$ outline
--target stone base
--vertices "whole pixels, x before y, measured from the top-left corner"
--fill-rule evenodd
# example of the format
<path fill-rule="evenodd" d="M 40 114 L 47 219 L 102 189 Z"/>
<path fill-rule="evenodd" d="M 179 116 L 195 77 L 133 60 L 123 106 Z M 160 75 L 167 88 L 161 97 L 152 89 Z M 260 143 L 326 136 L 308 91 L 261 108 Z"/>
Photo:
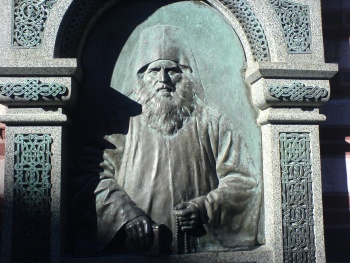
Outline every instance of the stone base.
<path fill-rule="evenodd" d="M 110 256 L 106 257 L 86 258 L 67 258 L 62 261 L 64 263 L 110 263 L 114 262 L 135 263 L 143 262 L 150 263 L 158 263 L 162 262 L 177 263 L 206 263 L 219 262 L 242 263 L 270 263 L 274 262 L 273 257 L 273 253 L 272 249 L 265 246 L 260 247 L 250 251 L 221 252 L 204 252 L 193 254 L 174 255 L 168 256 L 151 257 L 143 256 L 119 255 Z"/>

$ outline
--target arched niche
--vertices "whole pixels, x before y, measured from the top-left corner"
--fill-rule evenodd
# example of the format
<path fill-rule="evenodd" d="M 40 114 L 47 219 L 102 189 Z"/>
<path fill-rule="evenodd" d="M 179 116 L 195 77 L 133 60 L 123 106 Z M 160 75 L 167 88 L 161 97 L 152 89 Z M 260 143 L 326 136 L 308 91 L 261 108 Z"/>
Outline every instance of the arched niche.
<path fill-rule="evenodd" d="M 113 5 L 123 1 L 117 0 L 104 1 L 98 0 L 81 1 L 77 0 L 71 3 L 62 20 L 57 36 L 55 44 L 54 57 L 65 58 L 79 57 L 79 53 L 89 29 L 100 16 Z M 248 61 L 270 61 L 270 51 L 268 41 L 262 25 L 257 17 L 251 7 L 250 1 L 245 0 L 233 1 L 210 0 L 206 3 L 210 5 L 220 13 L 230 24 L 238 34 L 243 44 Z"/>
<path fill-rule="evenodd" d="M 77 0 L 71 2 L 62 20 L 56 39 L 54 56 L 58 58 L 77 58 L 80 66 L 83 62 L 82 54 L 90 35 L 96 24 L 105 17 L 106 14 L 112 9 L 118 10 L 124 6 L 130 5 L 128 12 L 139 12 L 138 16 L 133 19 L 123 18 L 123 14 L 119 11 L 120 19 L 124 24 L 116 25 L 109 25 L 110 29 L 106 31 L 106 35 L 111 34 L 119 35 L 118 30 L 120 30 L 120 35 L 123 40 L 119 41 L 119 46 L 113 49 L 112 47 L 104 49 L 100 47 L 95 50 L 102 50 L 110 64 L 105 78 L 96 78 L 97 82 L 93 84 L 109 91 L 110 83 L 111 71 L 115 62 L 122 50 L 122 46 L 127 40 L 127 36 L 122 36 L 122 34 L 129 34 L 141 23 L 145 22 L 148 16 L 167 4 L 178 2 L 176 1 L 156 1 L 144 3 L 145 10 L 137 11 L 137 4 L 142 5 L 142 1 L 135 1 L 129 4 L 125 1 L 115 0 L 105 1 L 97 0 L 81 1 Z M 244 54 L 245 66 L 241 65 L 241 69 L 226 72 L 222 66 L 221 70 L 222 74 L 239 83 L 232 82 L 223 94 L 224 105 L 231 103 L 231 105 L 246 103 L 238 112 L 250 111 L 249 116 L 257 117 L 254 107 L 250 104 L 251 96 L 250 86 L 243 82 L 247 70 L 257 62 L 271 61 L 271 51 L 262 25 L 253 10 L 256 9 L 256 5 L 252 5 L 249 0 L 227 1 L 209 0 L 211 1 L 192 1 L 193 3 L 204 4 L 214 12 L 225 22 L 226 28 L 231 27 L 231 31 L 236 34 L 236 38 L 235 42 L 240 42 Z M 231 51 L 229 41 L 225 41 L 225 45 L 216 50 L 208 45 L 209 49 L 208 54 L 221 52 L 221 56 L 227 51 L 224 50 L 230 50 L 231 54 L 227 54 L 228 61 L 235 56 Z M 241 93 L 244 98 L 243 102 L 238 102 L 239 98 L 232 93 L 236 85 L 243 87 Z M 82 91 L 93 82 L 87 81 L 88 85 L 80 84 L 80 93 L 86 94 L 90 92 L 86 91 Z M 100 96 L 106 98 L 100 90 L 91 97 L 93 101 Z M 224 39 L 224 30 L 215 34 L 218 39 Z M 234 118 L 237 119 L 238 126 L 246 126 L 236 114 Z M 196 18 L 198 21 L 202 19 L 210 27 L 211 22 L 207 18 Z M 88 75 L 94 75 L 92 72 L 86 73 L 83 68 L 83 74 Z M 227 108 L 223 110 L 228 113 L 234 111 Z M 79 95 L 79 101 L 85 101 L 81 97 L 85 95 Z M 208 98 L 215 97 L 214 94 L 208 94 Z M 251 142 L 252 148 L 258 143 Z M 247 122 L 254 123 L 256 121 L 252 119 Z M 258 132 L 254 132 L 253 138 L 257 136 Z M 131 11 L 134 4 L 136 11 Z M 210 76 L 204 72 L 203 77 Z M 177 10 L 177 11 L 181 17 L 181 10 Z M 273 47 L 276 41 L 271 41 Z M 96 70 L 101 70 L 101 67 L 96 67 Z M 223 86 L 218 81 L 217 86 Z M 220 104 L 218 98 L 215 104 Z M 113 40 L 115 44 L 119 40 Z M 206 63 L 207 69 L 210 65 Z M 220 59 L 224 59 L 223 55 Z M 273 12 L 272 9 L 268 12 Z"/>
<path fill-rule="evenodd" d="M 75 139 L 78 158 L 86 154 L 79 151 L 96 138 L 104 134 L 127 133 L 129 122 L 123 122 L 126 117 L 132 117 L 140 114 L 140 105 L 131 100 L 121 89 L 128 75 L 130 61 L 136 44 L 141 34 L 145 29 L 158 25 L 169 25 L 179 28 L 195 58 L 204 91 L 204 99 L 205 105 L 227 116 L 239 132 L 250 153 L 259 190 L 257 196 L 261 196 L 262 177 L 261 134 L 260 129 L 256 122 L 257 112 L 251 102 L 250 87 L 244 82 L 244 74 L 247 64 L 247 57 L 253 58 L 252 53 L 249 46 L 245 48 L 237 34 L 233 29 L 230 23 L 223 18 L 219 12 L 206 3 L 189 1 L 157 1 L 151 2 L 140 1 L 132 3 L 122 2 L 114 3 L 104 8 L 96 16 L 83 34 L 82 41 L 76 52 L 81 67 L 82 77 L 76 110 L 72 117 L 77 133 Z M 259 208 L 255 219 L 256 236 L 255 245 L 263 244 L 263 219 Z M 258 207 L 260 207 L 261 198 L 257 197 Z"/>

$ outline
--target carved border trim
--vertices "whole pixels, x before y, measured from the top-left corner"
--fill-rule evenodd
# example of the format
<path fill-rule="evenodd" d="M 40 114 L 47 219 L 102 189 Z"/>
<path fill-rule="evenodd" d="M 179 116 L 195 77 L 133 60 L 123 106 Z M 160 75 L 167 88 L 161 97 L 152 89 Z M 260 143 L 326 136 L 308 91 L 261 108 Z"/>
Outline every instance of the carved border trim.
<path fill-rule="evenodd" d="M 218 0 L 224 5 L 225 5 L 236 18 L 241 25 L 249 41 L 252 50 L 253 56 L 255 61 L 270 61 L 270 54 L 267 40 L 263 29 L 259 21 L 250 7 L 245 0 Z"/>
<path fill-rule="evenodd" d="M 43 34 L 48 16 L 52 7 L 58 0 L 13 0 L 13 11 L 12 18 L 13 16 L 12 31 L 12 46 L 15 48 L 38 48 L 42 43 L 43 38 Z"/>
<path fill-rule="evenodd" d="M 67 11 L 70 15 L 66 21 L 62 21 L 61 26 L 62 27 L 64 26 L 61 37 L 60 42 L 55 48 L 55 52 L 57 57 L 64 58 L 75 58 L 77 55 L 77 53 L 81 39 L 86 28 L 93 17 L 101 7 L 109 1 L 107 0 L 74 0 L 71 5 Z M 108 0 L 111 1 L 118 1 L 116 0 Z"/>
<path fill-rule="evenodd" d="M 314 213 L 312 183 L 312 170 L 310 140 L 310 133 L 280 133 L 279 137 L 280 143 L 281 178 L 282 210 L 283 253 L 284 262 L 316 262 L 316 257 L 315 253 L 316 249 L 315 243 L 314 224 Z"/>
<path fill-rule="evenodd" d="M 103 0 L 76 0 L 71 7 L 69 20 L 64 23 L 65 27 L 62 33 L 61 43 L 56 48 L 57 57 L 69 58 L 76 57 L 76 53 L 78 49 L 82 34 L 96 12 L 100 8 L 107 2 Z M 216 0 L 225 5 L 237 19 L 241 25 L 249 41 L 253 56 L 256 61 L 270 61 L 270 53 L 267 40 L 263 29 L 259 21 L 245 0 Z"/>
<path fill-rule="evenodd" d="M 50 134 L 16 134 L 14 140 L 14 168 L 13 191 L 13 207 L 12 260 L 16 261 L 41 260 L 45 261 L 50 259 L 51 221 L 51 157 L 52 156 L 51 149 L 52 139 Z"/>
<path fill-rule="evenodd" d="M 0 84 L 0 95 L 8 97 L 19 97 L 29 101 L 36 101 L 43 98 L 56 98 L 58 99 L 68 92 L 68 88 L 56 83 L 43 83 L 37 79 L 28 79 L 23 83 L 12 83 Z"/>
<path fill-rule="evenodd" d="M 285 85 L 281 86 L 270 86 L 268 92 L 270 96 L 281 99 L 284 99 L 295 102 L 310 101 L 315 101 L 323 99 L 321 98 L 325 98 L 328 96 L 328 92 L 325 88 L 321 88 L 317 86 L 306 86 L 305 84 L 298 82 L 294 82 L 289 86 Z"/>
<path fill-rule="evenodd" d="M 279 18 L 280 18 L 282 28 L 283 28 L 285 40 L 287 47 L 288 53 L 311 53 L 311 41 L 310 16 L 309 7 L 306 5 L 302 5 L 285 0 L 270 0 L 270 2 Z"/>

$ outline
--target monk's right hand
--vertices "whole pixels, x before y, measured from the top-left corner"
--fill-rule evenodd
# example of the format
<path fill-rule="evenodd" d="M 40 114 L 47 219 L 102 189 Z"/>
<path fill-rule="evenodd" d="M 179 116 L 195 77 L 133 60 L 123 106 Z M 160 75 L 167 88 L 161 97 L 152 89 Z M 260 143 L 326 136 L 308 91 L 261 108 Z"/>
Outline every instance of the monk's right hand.
<path fill-rule="evenodd" d="M 144 215 L 135 218 L 127 223 L 125 226 L 125 229 L 128 236 L 134 243 L 136 247 L 140 247 L 144 249 L 151 247 L 153 243 L 154 236 L 152 226 L 154 222 L 148 217 L 148 216 Z"/>

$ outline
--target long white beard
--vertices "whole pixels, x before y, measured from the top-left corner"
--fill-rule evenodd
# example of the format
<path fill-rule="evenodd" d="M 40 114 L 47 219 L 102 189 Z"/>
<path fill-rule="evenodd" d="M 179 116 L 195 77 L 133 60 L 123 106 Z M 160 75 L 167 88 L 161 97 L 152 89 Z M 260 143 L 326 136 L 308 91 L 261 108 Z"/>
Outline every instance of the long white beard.
<path fill-rule="evenodd" d="M 134 91 L 137 102 L 141 104 L 144 119 L 151 130 L 162 135 L 175 135 L 185 124 L 191 116 L 195 108 L 194 101 L 194 93 L 189 88 L 189 91 L 183 92 L 184 96 L 180 97 L 179 93 L 175 91 L 169 96 L 165 96 L 145 86 L 145 85 L 141 80 L 140 89 Z"/>

